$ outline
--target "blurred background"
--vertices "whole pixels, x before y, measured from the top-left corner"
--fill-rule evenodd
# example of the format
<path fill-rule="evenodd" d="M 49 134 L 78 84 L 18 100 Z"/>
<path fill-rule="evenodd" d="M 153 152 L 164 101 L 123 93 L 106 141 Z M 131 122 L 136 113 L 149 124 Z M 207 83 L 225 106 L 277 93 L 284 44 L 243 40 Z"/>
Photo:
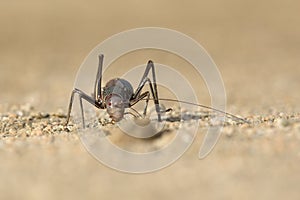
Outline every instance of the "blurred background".
<path fill-rule="evenodd" d="M 0 11 L 0 63 L 1 71 L 0 78 L 1 102 L 14 102 L 21 103 L 28 102 L 41 109 L 49 110 L 66 107 L 78 68 L 92 48 L 108 37 L 119 32 L 137 27 L 154 26 L 174 29 L 192 37 L 206 49 L 215 61 L 223 77 L 228 98 L 228 105 L 254 107 L 252 108 L 290 104 L 297 107 L 299 96 L 296 89 L 299 84 L 300 59 L 297 55 L 300 49 L 299 6 L 298 1 L 238 1 L 189 1 L 185 3 L 177 1 L 124 1 L 116 3 L 108 1 L 38 1 L 30 0 L 25 2 L 9 1 L 1 1 Z"/>
<path fill-rule="evenodd" d="M 227 104 L 229 111 L 245 115 L 264 115 L 273 111 L 290 113 L 299 112 L 300 59 L 299 55 L 300 47 L 300 1 L 294 0 L 281 1 L 277 0 L 266 0 L 260 1 L 246 0 L 242 1 L 234 0 L 189 1 L 165 0 L 140 1 L 134 0 L 116 1 L 94 0 L 86 1 L 56 0 L 52 1 L 40 0 L 14 1 L 0 0 L 0 104 L 20 104 L 29 103 L 37 109 L 50 112 L 61 108 L 65 111 L 79 66 L 90 51 L 98 44 L 109 36 L 129 29 L 148 26 L 163 27 L 173 29 L 189 35 L 202 45 L 209 53 L 219 68 L 224 82 L 227 94 Z M 214 154 L 202 161 L 197 160 L 197 149 L 201 143 L 194 144 L 194 150 L 189 151 L 188 155 L 169 168 L 157 173 L 138 176 L 117 173 L 100 165 L 88 155 L 78 141 L 50 147 L 52 153 L 27 149 L 25 155 L 21 153 L 1 153 L 2 174 L 0 190 L 8 200 L 23 197 L 30 199 L 77 198 L 100 198 L 111 199 L 122 198 L 138 199 L 142 197 L 146 199 L 160 198 L 187 199 L 211 198 L 216 199 L 282 199 L 288 195 L 296 200 L 299 196 L 297 187 L 299 183 L 298 168 L 294 159 L 299 163 L 299 154 L 289 157 L 269 151 L 272 146 L 267 140 L 262 143 L 241 139 L 234 142 L 226 140 L 217 147 Z M 283 149 L 289 147 L 278 141 Z M 171 58 L 165 60 L 168 64 L 172 64 Z M 45 157 L 53 157 L 50 163 Z"/>

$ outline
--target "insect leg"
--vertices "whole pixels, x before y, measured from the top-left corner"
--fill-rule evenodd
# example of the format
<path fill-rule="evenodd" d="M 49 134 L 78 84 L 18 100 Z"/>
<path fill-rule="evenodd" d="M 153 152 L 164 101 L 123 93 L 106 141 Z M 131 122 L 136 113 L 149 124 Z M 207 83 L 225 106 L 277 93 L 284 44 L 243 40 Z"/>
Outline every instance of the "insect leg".
<path fill-rule="evenodd" d="M 72 107 L 74 98 L 75 90 L 73 90 L 71 96 L 69 104 L 67 116 L 66 123 L 65 125 L 67 125 L 69 121 Z"/>
<path fill-rule="evenodd" d="M 147 81 L 151 84 L 150 85 L 151 92 L 153 96 L 154 101 L 156 110 L 158 117 L 158 121 L 161 121 L 160 109 L 158 95 L 157 87 L 156 82 L 156 78 L 154 65 L 152 61 L 150 60 L 148 63 L 145 71 L 138 87 L 132 98 L 133 99 L 137 99 L 137 98 L 140 94 L 142 89 Z M 150 68 L 152 72 L 153 86 L 152 86 L 151 82 L 147 76 L 148 76 L 150 70 Z"/>
<path fill-rule="evenodd" d="M 102 54 L 99 55 L 98 70 L 96 76 L 96 78 L 94 88 L 94 96 L 95 100 L 100 101 L 102 98 L 101 88 L 102 76 L 102 70 L 104 55 Z"/>
<path fill-rule="evenodd" d="M 72 92 L 71 98 L 70 100 L 68 113 L 67 118 L 66 125 L 68 124 L 70 117 L 72 106 L 74 98 L 74 95 L 77 94 L 79 95 L 79 99 L 80 103 L 81 114 L 83 126 L 84 129 L 85 127 L 84 113 L 83 108 L 82 99 L 86 100 L 88 102 L 96 107 L 100 109 L 102 109 L 101 105 L 96 101 L 93 97 L 89 96 L 82 91 L 78 89 L 75 88 Z"/>
<path fill-rule="evenodd" d="M 146 103 L 143 114 L 145 117 L 146 115 L 148 104 L 150 97 L 150 93 L 148 92 L 143 94 L 147 94 Z"/>
<path fill-rule="evenodd" d="M 147 109 L 149 100 L 150 99 L 150 95 L 149 91 L 147 91 L 145 92 L 140 95 L 135 99 L 133 99 L 130 103 L 130 107 L 134 105 L 138 102 L 146 97 L 147 97 L 146 100 L 146 104 L 144 110 L 143 115 L 146 116 Z"/>
<path fill-rule="evenodd" d="M 85 127 L 85 123 L 84 116 L 83 105 L 81 96 L 79 94 L 79 100 L 81 111 L 82 123 L 84 129 Z"/>
<path fill-rule="evenodd" d="M 147 107 L 150 97 L 151 96 L 146 93 L 146 92 L 141 95 L 137 97 L 135 98 L 137 99 L 132 99 L 132 103 L 131 101 L 130 106 L 134 105 L 135 104 L 141 100 L 145 98 L 144 97 L 148 96 L 148 98 L 146 100 L 147 103 L 145 109 L 144 108 L 144 113 L 146 113 Z M 148 82 L 150 87 L 150 91 L 151 91 L 153 97 L 152 99 L 153 101 L 155 97 L 154 94 L 155 96 L 153 85 L 151 81 L 147 76 L 142 83 L 143 87 L 147 81 Z M 158 109 L 156 106 L 156 110 L 158 117 L 158 121 L 162 122 L 161 121 L 161 113 L 164 112 L 160 110 L 159 104 L 154 104 L 158 106 Z M 141 97 L 143 94 L 144 96 L 141 99 Z"/>

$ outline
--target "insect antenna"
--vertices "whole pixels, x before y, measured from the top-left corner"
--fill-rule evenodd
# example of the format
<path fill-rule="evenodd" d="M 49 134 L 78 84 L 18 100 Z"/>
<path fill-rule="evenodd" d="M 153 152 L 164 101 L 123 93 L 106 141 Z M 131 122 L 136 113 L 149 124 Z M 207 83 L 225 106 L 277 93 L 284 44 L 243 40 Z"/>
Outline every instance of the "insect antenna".
<path fill-rule="evenodd" d="M 137 118 L 140 117 L 135 114 L 131 112 L 125 112 L 124 115 L 131 115 L 136 118 Z"/>
<path fill-rule="evenodd" d="M 157 100 L 162 101 L 177 102 L 200 107 L 211 110 L 216 111 L 216 112 L 224 114 L 238 121 L 242 121 L 241 122 L 250 124 L 250 122 L 245 119 L 232 114 L 215 108 L 208 106 L 200 104 L 193 103 L 185 101 L 172 99 L 166 98 L 160 98 Z M 142 99 L 145 100 L 147 99 Z"/>
<path fill-rule="evenodd" d="M 142 118 L 142 115 L 135 109 L 131 107 L 130 108 L 131 110 L 135 112 L 135 114 L 134 114 L 130 112 L 123 113 L 126 114 L 130 114 L 137 118 L 138 117 Z"/>

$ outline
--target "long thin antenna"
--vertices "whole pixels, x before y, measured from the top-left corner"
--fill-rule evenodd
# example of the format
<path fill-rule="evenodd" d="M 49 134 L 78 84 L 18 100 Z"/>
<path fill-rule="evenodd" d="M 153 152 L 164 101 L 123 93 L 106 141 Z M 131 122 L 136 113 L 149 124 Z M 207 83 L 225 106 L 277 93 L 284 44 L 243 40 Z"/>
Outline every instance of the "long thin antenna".
<path fill-rule="evenodd" d="M 142 115 L 135 109 L 131 107 L 128 107 L 135 112 L 139 117 L 142 117 Z M 131 112 L 131 114 L 132 114 L 132 113 Z M 136 116 L 135 115 L 135 117 L 136 117 Z"/>
<path fill-rule="evenodd" d="M 159 98 L 159 100 L 164 101 L 176 102 L 192 105 L 208 109 L 224 114 L 236 119 L 237 120 L 242 121 L 242 122 L 250 124 L 250 122 L 242 118 L 236 116 L 232 114 L 215 108 L 200 104 L 193 103 L 185 101 L 172 99 L 164 98 Z M 151 97 L 150 99 L 152 100 Z"/>

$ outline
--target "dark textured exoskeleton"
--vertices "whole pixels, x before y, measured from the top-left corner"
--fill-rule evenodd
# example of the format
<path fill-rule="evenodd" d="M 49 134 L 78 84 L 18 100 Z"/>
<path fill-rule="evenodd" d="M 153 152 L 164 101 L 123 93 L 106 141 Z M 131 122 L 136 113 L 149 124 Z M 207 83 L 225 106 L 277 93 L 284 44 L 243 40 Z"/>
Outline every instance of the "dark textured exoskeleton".
<path fill-rule="evenodd" d="M 137 89 L 134 92 L 132 85 L 128 81 L 124 79 L 118 78 L 113 79 L 107 82 L 105 86 L 101 90 L 102 70 L 103 60 L 104 56 L 101 54 L 99 57 L 99 61 L 98 70 L 94 87 L 94 92 L 92 96 L 89 96 L 79 89 L 75 88 L 72 92 L 67 117 L 67 123 L 69 122 L 73 101 L 74 95 L 77 94 L 79 95 L 79 99 L 83 123 L 83 127 L 85 127 L 83 106 L 82 99 L 87 101 L 96 107 L 100 109 L 106 109 L 111 119 L 116 122 L 120 121 L 123 117 L 126 108 L 129 108 L 141 100 L 146 98 L 146 104 L 143 115 L 146 115 L 148 103 L 150 98 L 150 92 L 148 91 L 141 93 L 142 89 L 147 82 L 149 83 L 150 89 L 159 121 L 161 121 L 161 115 L 162 111 L 160 110 L 156 80 L 154 65 L 152 61 L 148 61 L 148 64 Z M 152 81 L 147 77 L 151 69 L 152 75 Z M 168 111 L 172 109 L 168 109 Z"/>

